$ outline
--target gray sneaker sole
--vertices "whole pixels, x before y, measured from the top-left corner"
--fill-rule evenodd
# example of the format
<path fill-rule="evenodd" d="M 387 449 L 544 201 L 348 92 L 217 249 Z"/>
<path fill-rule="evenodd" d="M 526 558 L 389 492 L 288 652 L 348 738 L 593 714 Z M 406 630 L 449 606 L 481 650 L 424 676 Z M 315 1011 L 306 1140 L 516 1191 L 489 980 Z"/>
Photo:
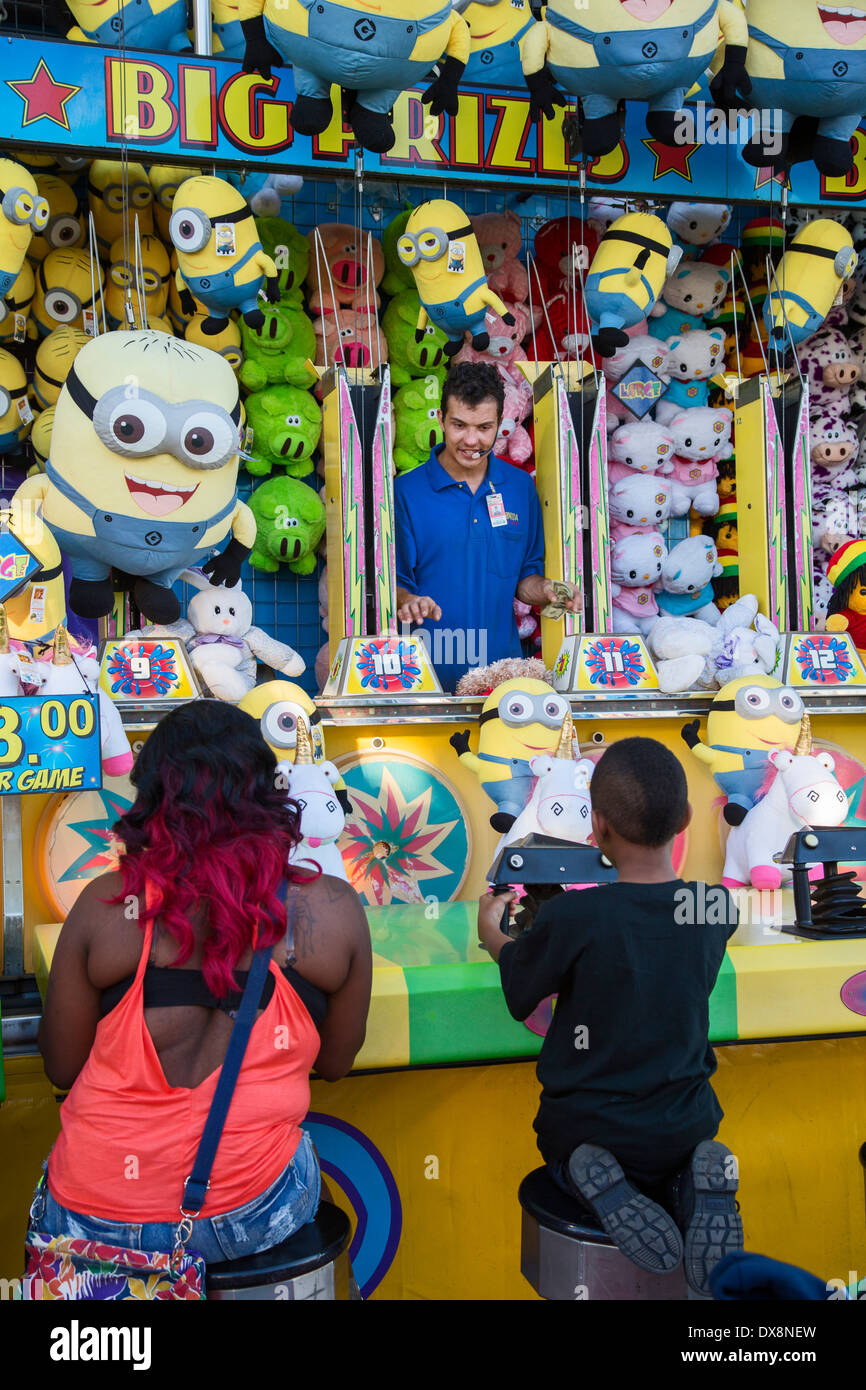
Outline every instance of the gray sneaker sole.
<path fill-rule="evenodd" d="M 703 1141 L 696 1149 L 689 1167 L 694 1193 L 694 1209 L 685 1232 L 684 1249 L 684 1265 L 687 1281 L 696 1292 L 706 1294 L 710 1292 L 708 1280 L 710 1272 L 725 1255 L 743 1249 L 743 1227 L 734 1196 L 738 1187 L 738 1177 L 730 1174 L 731 1152 L 720 1141 Z"/>
<path fill-rule="evenodd" d="M 571 1180 L 602 1223 L 604 1229 L 621 1251 L 639 1267 L 651 1273 L 670 1273 L 678 1267 L 683 1257 L 683 1245 L 679 1230 L 667 1212 L 635 1189 L 627 1180 L 617 1160 L 608 1150 L 584 1143 L 570 1157 L 568 1168 Z"/>

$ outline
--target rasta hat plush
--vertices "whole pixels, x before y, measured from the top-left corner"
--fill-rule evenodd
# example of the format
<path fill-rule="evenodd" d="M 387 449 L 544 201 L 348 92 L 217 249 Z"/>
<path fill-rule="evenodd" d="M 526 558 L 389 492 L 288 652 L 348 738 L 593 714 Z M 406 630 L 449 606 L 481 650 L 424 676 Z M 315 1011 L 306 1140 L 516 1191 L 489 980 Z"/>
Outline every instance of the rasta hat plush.
<path fill-rule="evenodd" d="M 827 576 L 834 588 L 838 588 L 859 569 L 866 565 L 866 540 L 851 540 L 844 543 L 833 555 L 828 565 Z"/>

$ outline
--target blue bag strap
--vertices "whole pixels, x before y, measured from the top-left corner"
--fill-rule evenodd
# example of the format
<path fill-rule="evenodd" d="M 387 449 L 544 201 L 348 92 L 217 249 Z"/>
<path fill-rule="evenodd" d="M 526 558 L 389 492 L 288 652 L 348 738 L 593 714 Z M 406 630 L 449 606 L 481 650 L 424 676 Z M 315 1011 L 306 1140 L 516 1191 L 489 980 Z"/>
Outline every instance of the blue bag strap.
<path fill-rule="evenodd" d="M 255 953 L 216 1088 L 196 1155 L 191 1175 L 186 1179 L 181 1206 L 181 1214 L 185 1219 L 198 1215 L 205 1201 L 210 1175 L 225 1122 L 270 966 L 272 947 L 266 947 Z M 280 894 L 285 904 L 288 886 L 286 881 Z M 292 901 L 292 917 L 295 905 Z"/>

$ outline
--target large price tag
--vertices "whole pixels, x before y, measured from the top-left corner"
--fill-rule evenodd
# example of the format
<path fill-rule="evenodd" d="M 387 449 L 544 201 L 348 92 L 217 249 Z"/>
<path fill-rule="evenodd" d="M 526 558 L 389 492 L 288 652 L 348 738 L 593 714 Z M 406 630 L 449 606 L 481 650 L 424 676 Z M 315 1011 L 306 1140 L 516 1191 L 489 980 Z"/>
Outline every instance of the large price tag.
<path fill-rule="evenodd" d="M 102 783 L 98 695 L 83 694 L 49 697 L 11 697 L 0 702 L 0 795 L 44 793 L 98 788 Z"/>

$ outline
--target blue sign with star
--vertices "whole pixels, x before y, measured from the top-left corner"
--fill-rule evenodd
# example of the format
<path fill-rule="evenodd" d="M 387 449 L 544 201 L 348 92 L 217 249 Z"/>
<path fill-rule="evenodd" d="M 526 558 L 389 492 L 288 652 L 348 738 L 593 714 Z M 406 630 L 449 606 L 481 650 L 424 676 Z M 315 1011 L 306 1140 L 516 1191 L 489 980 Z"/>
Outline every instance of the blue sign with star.
<path fill-rule="evenodd" d="M 101 750 L 98 695 L 89 693 L 48 697 L 10 697 L 0 702 L 0 796 L 94 789 L 102 785 Z"/>

